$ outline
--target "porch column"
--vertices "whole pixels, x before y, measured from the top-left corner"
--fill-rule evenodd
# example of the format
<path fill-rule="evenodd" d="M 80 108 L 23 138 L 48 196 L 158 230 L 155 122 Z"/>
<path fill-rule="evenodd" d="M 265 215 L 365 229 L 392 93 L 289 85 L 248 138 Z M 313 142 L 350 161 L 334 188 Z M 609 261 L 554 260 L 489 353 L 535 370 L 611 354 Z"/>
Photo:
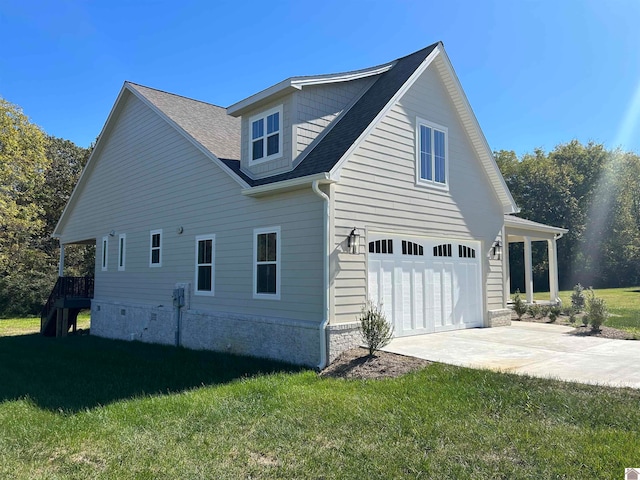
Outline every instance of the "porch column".
<path fill-rule="evenodd" d="M 526 299 L 527 303 L 533 303 L 533 287 L 532 266 L 532 262 L 531 241 L 530 237 L 526 236 L 524 238 L 524 252 L 525 274 L 525 283 Z"/>
<path fill-rule="evenodd" d="M 63 277 L 64 275 L 64 269 L 65 249 L 65 245 L 61 243 L 60 246 L 59 267 L 59 277 Z"/>
<path fill-rule="evenodd" d="M 551 240 L 547 240 L 548 251 L 549 269 L 549 277 L 550 297 L 550 301 L 554 303 L 558 302 L 559 298 L 558 264 L 557 257 L 557 253 L 556 242 L 555 238 Z"/>
<path fill-rule="evenodd" d="M 503 271 L 504 293 L 504 306 L 506 307 L 510 299 L 510 267 L 509 250 L 509 246 L 508 237 L 505 232 L 503 236 L 504 241 L 503 248 Z"/>

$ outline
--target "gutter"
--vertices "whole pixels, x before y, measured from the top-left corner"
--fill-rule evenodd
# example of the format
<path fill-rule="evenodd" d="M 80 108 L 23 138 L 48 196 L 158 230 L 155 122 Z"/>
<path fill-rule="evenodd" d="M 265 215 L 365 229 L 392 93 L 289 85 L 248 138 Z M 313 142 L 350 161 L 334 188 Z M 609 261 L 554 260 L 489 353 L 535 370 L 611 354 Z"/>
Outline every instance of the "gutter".
<path fill-rule="evenodd" d="M 249 187 L 241 189 L 241 194 L 245 196 L 257 196 L 270 194 L 276 191 L 290 189 L 301 188 L 310 183 L 319 181 L 323 181 L 323 183 L 330 180 L 329 174 L 325 172 L 321 173 L 275 182 L 253 187 Z M 319 192 L 323 195 L 325 193 Z"/>
<path fill-rule="evenodd" d="M 312 188 L 315 194 L 322 198 L 325 207 L 323 231 L 324 235 L 324 241 L 323 252 L 324 256 L 323 269 L 324 287 L 323 310 L 323 320 L 319 327 L 320 337 L 320 361 L 317 367 L 318 371 L 324 369 L 327 364 L 327 348 L 326 329 L 329 319 L 329 257 L 328 253 L 329 245 L 329 210 L 330 208 L 329 203 L 330 199 L 325 193 L 320 190 L 319 186 L 320 180 L 314 180 L 312 184 Z"/>

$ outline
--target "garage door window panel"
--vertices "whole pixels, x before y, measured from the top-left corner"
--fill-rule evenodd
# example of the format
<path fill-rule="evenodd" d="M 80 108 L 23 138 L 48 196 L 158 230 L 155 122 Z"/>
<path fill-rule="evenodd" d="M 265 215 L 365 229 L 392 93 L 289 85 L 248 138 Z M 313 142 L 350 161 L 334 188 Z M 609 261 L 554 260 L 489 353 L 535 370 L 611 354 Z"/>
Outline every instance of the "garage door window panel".
<path fill-rule="evenodd" d="M 381 240 L 377 240 L 369 242 L 369 253 L 393 254 L 393 239 L 383 239 Z"/>

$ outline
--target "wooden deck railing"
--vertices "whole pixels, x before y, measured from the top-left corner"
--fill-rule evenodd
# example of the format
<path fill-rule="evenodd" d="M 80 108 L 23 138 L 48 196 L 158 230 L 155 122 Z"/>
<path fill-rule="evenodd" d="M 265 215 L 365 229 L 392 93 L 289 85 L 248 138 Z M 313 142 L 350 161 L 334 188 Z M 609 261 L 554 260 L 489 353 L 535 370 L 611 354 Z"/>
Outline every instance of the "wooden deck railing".
<path fill-rule="evenodd" d="M 64 298 L 93 298 L 94 292 L 94 277 L 59 277 L 47 301 L 43 307 L 41 313 L 41 320 L 46 321 L 52 312 L 57 301 Z"/>

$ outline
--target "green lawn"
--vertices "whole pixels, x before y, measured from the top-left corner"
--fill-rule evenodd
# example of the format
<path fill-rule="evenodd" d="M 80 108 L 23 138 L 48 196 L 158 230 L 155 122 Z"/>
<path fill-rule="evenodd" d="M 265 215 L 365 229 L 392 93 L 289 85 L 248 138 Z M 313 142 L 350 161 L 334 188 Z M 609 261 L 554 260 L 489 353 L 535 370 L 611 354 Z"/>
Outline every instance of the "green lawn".
<path fill-rule="evenodd" d="M 378 381 L 350 381 L 319 378 L 315 373 L 276 362 L 155 345 L 109 340 L 80 335 L 59 339 L 16 333 L 20 320 L 0 320 L 13 323 L 11 336 L 0 335 L 0 478 L 87 479 L 311 478 L 316 479 L 371 478 L 623 478 L 624 467 L 638 466 L 640 438 L 640 391 L 570 384 L 435 364 L 399 379 Z M 32 320 L 24 320 L 25 331 L 32 331 Z"/>
<path fill-rule="evenodd" d="M 640 336 L 640 287 L 629 287 L 627 288 L 603 289 L 595 289 L 594 291 L 597 297 L 603 298 L 606 302 L 608 310 L 612 315 L 604 324 L 611 327 L 628 331 L 636 336 Z M 571 305 L 571 291 L 561 291 L 560 296 L 564 305 Z M 549 292 L 536 292 L 534 296 L 535 300 L 549 300 Z"/>
<path fill-rule="evenodd" d="M 18 318 L 0 319 L 0 336 L 22 335 L 32 333 L 38 333 L 40 330 L 40 317 L 34 317 L 32 318 Z M 78 315 L 77 325 L 77 329 L 88 329 L 90 325 L 90 314 L 88 313 Z"/>

